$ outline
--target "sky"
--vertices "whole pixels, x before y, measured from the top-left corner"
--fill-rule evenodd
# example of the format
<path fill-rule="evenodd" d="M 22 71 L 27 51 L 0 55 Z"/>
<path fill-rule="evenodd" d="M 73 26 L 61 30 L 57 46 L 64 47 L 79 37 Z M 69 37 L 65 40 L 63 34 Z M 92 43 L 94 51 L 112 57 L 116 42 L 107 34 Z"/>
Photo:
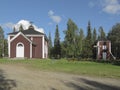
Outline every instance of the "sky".
<path fill-rule="evenodd" d="M 107 33 L 111 30 L 112 26 L 116 24 L 116 23 L 120 23 L 120 0 L 0 0 L 0 26 L 2 26 L 6 38 L 7 38 L 7 34 L 13 31 L 12 29 L 14 25 L 21 20 L 26 20 L 31 22 L 39 28 L 43 28 L 46 35 L 48 36 L 50 31 L 52 37 L 52 41 L 54 39 L 55 29 L 57 24 L 58 24 L 61 41 L 64 40 L 64 35 L 63 31 L 67 29 L 67 22 L 69 18 L 73 20 L 80 29 L 81 27 L 84 31 L 84 34 L 86 34 L 88 21 L 90 21 L 92 29 L 96 28 L 97 32 L 99 30 L 97 29 L 101 26 L 103 27 L 105 32 Z"/>

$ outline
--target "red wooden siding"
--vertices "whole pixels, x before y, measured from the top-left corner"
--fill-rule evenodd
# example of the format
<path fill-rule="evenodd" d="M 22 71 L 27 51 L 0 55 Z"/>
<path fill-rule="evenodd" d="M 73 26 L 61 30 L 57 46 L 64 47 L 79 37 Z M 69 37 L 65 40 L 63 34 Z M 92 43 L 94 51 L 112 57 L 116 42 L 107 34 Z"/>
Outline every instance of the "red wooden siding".
<path fill-rule="evenodd" d="M 10 49 L 10 55 L 11 53 L 10 58 L 15 58 L 16 56 L 16 47 L 17 43 L 18 43 L 20 42 L 24 44 L 24 50 L 25 48 L 24 52 L 25 50 L 24 55 L 24 57 L 30 58 L 30 42 L 25 38 L 21 35 L 20 35 L 12 41 L 10 45 L 11 46 Z"/>
<path fill-rule="evenodd" d="M 33 47 L 33 58 L 42 58 L 42 37 L 33 37 L 33 43 L 34 41 L 36 45 Z"/>

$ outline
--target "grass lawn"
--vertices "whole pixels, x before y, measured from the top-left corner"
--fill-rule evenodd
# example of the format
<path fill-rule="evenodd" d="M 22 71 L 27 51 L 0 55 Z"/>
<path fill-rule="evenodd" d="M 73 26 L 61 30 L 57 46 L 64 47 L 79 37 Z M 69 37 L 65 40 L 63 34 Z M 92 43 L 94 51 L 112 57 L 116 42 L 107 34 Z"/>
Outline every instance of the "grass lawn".
<path fill-rule="evenodd" d="M 27 69 L 44 70 L 49 71 L 62 72 L 74 74 L 85 75 L 91 76 L 102 77 L 116 78 L 120 79 L 120 66 L 117 66 L 105 63 L 100 63 L 85 61 L 73 61 L 61 60 L 63 59 L 59 60 L 52 60 L 46 59 L 48 60 L 43 59 L 39 60 L 38 59 L 34 60 L 36 59 L 28 60 L 30 59 L 24 60 L 14 60 L 0 59 L 0 64 L 15 65 L 17 65 L 19 68 L 19 65 L 22 65 L 24 67 L 29 68 Z"/>

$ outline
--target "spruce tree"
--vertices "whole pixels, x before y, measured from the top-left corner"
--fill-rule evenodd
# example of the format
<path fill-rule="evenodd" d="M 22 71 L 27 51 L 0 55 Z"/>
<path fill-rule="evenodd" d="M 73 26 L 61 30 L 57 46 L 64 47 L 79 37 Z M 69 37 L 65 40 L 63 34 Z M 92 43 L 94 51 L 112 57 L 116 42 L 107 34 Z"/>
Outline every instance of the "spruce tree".
<path fill-rule="evenodd" d="M 90 21 L 88 22 L 87 31 L 87 35 L 85 41 L 85 51 L 84 49 L 85 53 L 85 57 L 87 58 L 91 58 L 92 56 L 92 43 L 93 45 L 92 40 L 92 33 Z"/>
<path fill-rule="evenodd" d="M 93 34 L 93 38 L 92 36 L 93 42 L 94 43 L 95 43 L 97 39 L 97 33 L 95 28 L 94 27 Z"/>
<path fill-rule="evenodd" d="M 67 23 L 67 29 L 68 30 L 64 31 L 65 35 L 64 41 L 66 48 L 66 56 L 70 58 L 75 58 L 76 56 L 76 48 L 77 42 L 76 44 L 77 41 L 76 36 L 78 33 L 78 28 L 76 24 L 70 19 L 69 19 Z"/>
<path fill-rule="evenodd" d="M 7 57 L 8 55 L 8 43 L 7 39 L 4 39 L 4 56 Z"/>
<path fill-rule="evenodd" d="M 98 58 L 96 57 L 97 55 L 97 48 L 94 47 L 95 44 L 96 46 L 97 42 L 97 33 L 95 28 L 94 27 L 93 33 L 93 50 L 92 48 L 93 55 L 93 59 L 94 59 Z"/>
<path fill-rule="evenodd" d="M 106 39 L 106 35 L 102 26 L 100 26 L 99 29 L 99 34 L 98 39 L 101 40 L 105 40 Z"/>
<path fill-rule="evenodd" d="M 56 25 L 55 37 L 54 42 L 54 57 L 57 59 L 61 57 L 61 51 L 60 38 L 59 34 L 58 25 Z"/>
<path fill-rule="evenodd" d="M 108 34 L 108 38 L 107 36 L 108 40 L 112 41 L 111 42 L 111 46 L 113 47 L 111 47 L 113 55 L 118 59 L 120 59 L 120 23 L 116 23 L 118 24 L 115 24 L 109 32 Z"/>
<path fill-rule="evenodd" d="M 49 36 L 48 40 L 49 38 L 48 45 L 48 54 L 49 58 L 52 58 L 52 47 L 53 49 L 52 44 L 51 33 L 49 31 Z"/>
<path fill-rule="evenodd" d="M 79 41 L 80 45 L 79 44 L 80 48 L 80 52 L 81 58 L 83 56 L 83 52 L 84 44 L 84 34 L 83 29 L 80 29 L 80 43 Z"/>
<path fill-rule="evenodd" d="M 0 57 L 3 57 L 4 55 L 4 32 L 1 26 L 0 27 Z"/>

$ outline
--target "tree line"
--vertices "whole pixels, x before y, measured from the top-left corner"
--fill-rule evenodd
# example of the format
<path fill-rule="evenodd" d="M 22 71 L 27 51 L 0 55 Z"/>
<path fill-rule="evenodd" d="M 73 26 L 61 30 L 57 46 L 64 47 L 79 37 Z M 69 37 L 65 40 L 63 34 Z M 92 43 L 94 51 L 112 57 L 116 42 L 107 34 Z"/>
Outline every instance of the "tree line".
<path fill-rule="evenodd" d="M 48 50 L 49 58 L 57 58 L 55 59 L 64 58 L 96 58 L 96 48 L 92 48 L 94 47 L 92 46 L 96 44 L 98 40 L 110 40 L 112 45 L 111 46 L 113 47 L 111 47 L 113 55 L 117 58 L 120 59 L 120 52 L 119 54 L 120 48 L 120 23 L 115 24 L 108 33 L 107 35 L 101 25 L 97 31 L 96 28 L 92 28 L 91 23 L 89 20 L 87 26 L 87 34 L 85 34 L 83 29 L 78 27 L 75 22 L 71 19 L 68 19 L 66 31 L 65 29 L 63 32 L 65 36 L 63 41 L 60 41 L 59 27 L 60 26 L 56 25 L 54 41 L 52 43 L 51 33 L 49 33 L 48 40 Z M 2 27 L 0 25 L 0 57 L 7 57 L 8 55 L 8 44 L 7 39 L 5 39 L 4 35 L 4 31 Z M 23 27 L 21 26 L 20 25 L 19 30 L 23 30 Z M 15 27 L 13 30 L 14 33 L 15 29 Z"/>
<path fill-rule="evenodd" d="M 4 31 L 0 25 L 0 57 L 7 57 L 8 55 L 8 46 L 7 39 L 4 38 Z"/>
<path fill-rule="evenodd" d="M 55 59 L 64 58 L 75 58 L 79 59 L 84 58 L 91 58 L 96 59 L 96 48 L 92 47 L 98 42 L 96 41 L 103 40 L 110 40 L 112 45 L 112 46 L 111 50 L 112 48 L 113 55 L 119 59 L 120 59 L 120 52 L 119 54 L 120 48 L 120 23 L 118 23 L 112 27 L 110 31 L 106 34 L 102 26 L 101 25 L 97 31 L 96 28 L 92 28 L 91 23 L 92 22 L 88 21 L 87 30 L 87 34 L 85 34 L 83 29 L 81 28 L 79 29 L 75 22 L 71 19 L 68 19 L 67 25 L 67 29 L 63 31 L 63 32 L 65 36 L 63 41 L 60 41 L 60 38 L 59 29 L 58 25 L 56 25 L 54 41 L 52 43 L 51 34 L 49 31 L 49 38 L 48 36 L 49 42 L 48 47 L 49 45 L 49 50 L 48 55 L 49 53 L 49 58 L 57 58 Z M 54 44 L 54 45 L 51 44 L 55 43 Z"/>

